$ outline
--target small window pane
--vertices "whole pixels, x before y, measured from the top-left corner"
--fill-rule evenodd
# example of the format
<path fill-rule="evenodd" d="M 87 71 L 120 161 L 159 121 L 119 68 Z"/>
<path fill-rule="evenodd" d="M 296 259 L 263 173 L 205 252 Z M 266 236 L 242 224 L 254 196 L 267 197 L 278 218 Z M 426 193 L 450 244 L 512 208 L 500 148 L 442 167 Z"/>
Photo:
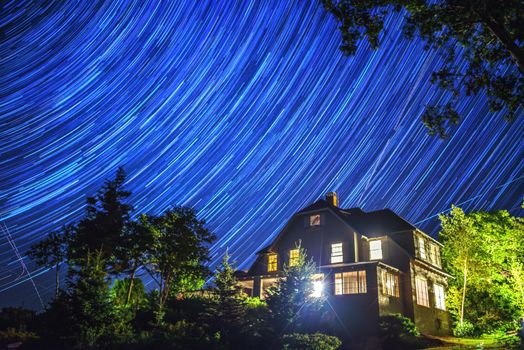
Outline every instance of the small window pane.
<path fill-rule="evenodd" d="M 268 272 L 273 272 L 277 270 L 277 254 L 272 254 L 268 255 Z"/>
<path fill-rule="evenodd" d="M 331 245 L 331 263 L 339 263 L 343 262 L 343 250 L 342 243 L 335 243 Z"/>
<path fill-rule="evenodd" d="M 342 274 L 340 273 L 336 273 L 335 276 L 335 295 L 341 295 L 343 291 L 342 286 Z"/>
<path fill-rule="evenodd" d="M 310 218 L 310 226 L 319 226 L 321 223 L 320 213 L 316 215 L 311 215 Z"/>
<path fill-rule="evenodd" d="M 369 242 L 370 254 L 370 260 L 375 260 L 382 259 L 382 249 L 381 240 L 374 240 Z"/>
<path fill-rule="evenodd" d="M 426 259 L 425 241 L 424 240 L 422 237 L 419 237 L 419 248 L 420 256 L 422 259 Z"/>
<path fill-rule="evenodd" d="M 299 256 L 299 250 L 297 249 L 291 249 L 289 253 L 289 267 L 297 265 Z"/>
<path fill-rule="evenodd" d="M 442 310 L 445 310 L 445 301 L 444 288 L 443 286 L 438 284 L 434 284 L 435 302 L 435 307 Z"/>
<path fill-rule="evenodd" d="M 428 307 L 430 306 L 429 303 L 428 290 L 427 285 L 427 281 L 428 280 L 417 277 L 416 280 L 416 292 L 417 304 Z"/>

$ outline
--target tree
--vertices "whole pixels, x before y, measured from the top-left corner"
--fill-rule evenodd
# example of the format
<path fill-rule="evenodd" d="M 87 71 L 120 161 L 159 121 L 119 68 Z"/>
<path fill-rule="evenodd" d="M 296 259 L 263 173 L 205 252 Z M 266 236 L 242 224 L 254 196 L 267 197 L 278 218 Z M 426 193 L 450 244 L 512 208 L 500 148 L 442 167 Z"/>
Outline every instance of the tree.
<path fill-rule="evenodd" d="M 67 225 L 69 226 L 64 226 L 60 232 L 53 232 L 36 244 L 32 246 L 28 252 L 30 257 L 38 266 L 55 269 L 55 298 L 57 298 L 60 290 L 60 268 L 62 264 L 66 260 L 67 256 L 68 243 L 75 229 L 74 225 Z"/>
<path fill-rule="evenodd" d="M 448 127 L 459 123 L 461 117 L 454 106 L 461 92 L 468 96 L 486 91 L 490 108 L 494 112 L 506 108 L 506 120 L 513 120 L 516 112 L 524 104 L 524 25 L 524 3 L 519 0 L 445 0 L 441 1 L 417 0 L 321 0 L 326 10 L 333 15 L 341 25 L 342 43 L 341 49 L 347 56 L 356 53 L 358 41 L 367 37 L 372 49 L 380 47 L 380 36 L 383 30 L 386 16 L 392 12 L 404 11 L 406 18 L 404 32 L 407 38 L 412 39 L 417 36 L 426 42 L 426 49 L 435 48 L 442 54 L 444 61 L 443 67 L 432 73 L 432 82 L 453 94 L 451 101 L 443 105 L 427 106 L 422 118 L 431 135 L 437 134 L 442 138 L 446 137 Z M 464 67 L 455 63 L 457 58 L 462 58 L 465 63 Z"/>
<path fill-rule="evenodd" d="M 176 207 L 166 211 L 161 217 L 148 216 L 144 217 L 147 227 L 151 230 L 153 237 L 148 263 L 146 268 L 158 285 L 159 291 L 157 322 L 162 323 L 164 305 L 170 294 L 173 285 L 189 276 L 195 279 L 202 278 L 208 274 L 209 270 L 204 264 L 209 261 L 209 251 L 208 247 L 215 237 L 205 226 L 205 222 L 197 218 L 196 213 L 192 208 L 184 207 Z"/>
<path fill-rule="evenodd" d="M 459 208 L 454 207 L 449 215 L 441 216 L 442 230 L 440 237 L 444 245 L 442 255 L 444 266 L 456 279 L 450 279 L 450 285 L 447 296 L 447 305 L 452 315 L 459 321 L 459 331 L 469 330 L 479 334 L 500 330 L 517 329 L 517 321 L 524 316 L 524 267 L 522 263 L 524 259 L 524 223 L 522 218 L 514 217 L 504 210 L 489 212 L 474 212 L 466 214 Z M 465 320 L 475 321 L 472 326 L 467 326 Z"/>
<path fill-rule="evenodd" d="M 108 336 L 115 320 L 110 294 L 109 285 L 106 279 L 107 274 L 104 270 L 104 263 L 101 258 L 102 252 L 95 254 L 89 254 L 86 258 L 85 263 L 80 269 L 76 275 L 70 282 L 70 288 L 71 292 L 69 300 L 69 304 L 71 309 L 71 322 L 75 339 L 80 347 L 91 347 L 100 342 L 100 339 Z"/>
<path fill-rule="evenodd" d="M 314 296 L 314 285 L 313 278 L 316 271 L 315 263 L 311 260 L 306 262 L 306 253 L 299 243 L 296 248 L 299 250 L 298 258 L 293 266 L 285 266 L 281 277 L 276 284 L 268 288 L 266 301 L 271 314 L 271 318 L 277 334 L 289 333 L 291 331 L 301 331 L 307 322 L 307 316 L 313 312 L 320 310 L 324 301 L 323 297 Z"/>
<path fill-rule="evenodd" d="M 135 281 L 135 276 L 139 268 L 143 267 L 147 261 L 150 247 L 153 242 L 153 237 L 152 232 L 147 223 L 147 216 L 142 215 L 138 221 L 132 221 L 125 226 L 115 248 L 115 260 L 114 271 L 129 273 L 129 282 L 127 285 L 127 291 L 124 305 L 128 304 L 130 300 Z"/>
<path fill-rule="evenodd" d="M 212 315 L 214 323 L 220 331 L 220 340 L 225 349 L 239 349 L 245 347 L 241 343 L 241 337 L 245 331 L 243 325 L 245 321 L 246 309 L 246 296 L 238 284 L 234 274 L 234 270 L 232 266 L 229 262 L 230 256 L 226 252 L 219 267 L 216 271 L 214 277 L 215 287 L 213 291 L 216 297 L 216 301 L 212 304 L 210 312 Z"/>
<path fill-rule="evenodd" d="M 126 179 L 126 175 L 123 168 L 119 167 L 113 180 L 106 180 L 103 186 L 98 192 L 96 196 L 87 198 L 86 216 L 78 223 L 78 229 L 71 242 L 69 254 L 71 258 L 71 262 L 82 265 L 87 256 L 96 252 L 101 254 L 101 260 L 107 265 L 103 268 L 108 269 L 114 262 L 115 254 L 115 250 L 119 243 L 124 229 L 129 224 L 130 214 L 133 210 L 132 206 L 125 202 L 132 193 L 124 189 L 124 184 Z M 121 271 L 113 271 L 118 273 Z"/>
<path fill-rule="evenodd" d="M 459 316 L 459 322 L 461 326 L 464 321 L 464 313 L 466 298 L 466 293 L 469 279 L 478 278 L 482 272 L 484 260 L 481 256 L 483 255 L 481 240 L 473 226 L 473 220 L 464 213 L 462 209 L 453 206 L 449 215 L 439 215 L 442 229 L 439 234 L 439 239 L 444 245 L 442 252 L 442 257 L 445 269 L 456 276 L 460 276 L 461 298 Z"/>

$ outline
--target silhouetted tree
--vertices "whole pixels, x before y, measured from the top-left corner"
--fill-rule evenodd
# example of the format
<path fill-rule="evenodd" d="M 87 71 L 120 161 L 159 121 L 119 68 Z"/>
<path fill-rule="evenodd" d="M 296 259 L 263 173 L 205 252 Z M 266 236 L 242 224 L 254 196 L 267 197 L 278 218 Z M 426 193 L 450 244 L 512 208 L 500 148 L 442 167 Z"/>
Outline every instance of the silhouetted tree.
<path fill-rule="evenodd" d="M 96 196 L 87 198 L 86 216 L 79 222 L 77 231 L 72 240 L 70 247 L 70 260 L 76 264 L 82 265 L 82 261 L 89 255 L 97 252 L 101 254 L 100 259 L 107 265 L 103 268 L 108 268 L 114 263 L 115 255 L 115 250 L 120 242 L 120 239 L 126 226 L 129 222 L 130 214 L 133 209 L 131 205 L 125 202 L 131 193 L 124 189 L 124 185 L 126 177 L 125 172 L 121 166 L 117 171 L 115 178 L 112 180 L 107 180 Z"/>
<path fill-rule="evenodd" d="M 403 10 L 406 15 L 405 35 L 412 40 L 416 35 L 427 43 L 426 49 L 433 48 L 441 49 L 444 60 L 444 66 L 432 74 L 432 82 L 444 89 L 451 91 L 453 95 L 452 101 L 444 105 L 428 106 L 422 117 L 423 122 L 429 129 L 430 134 L 437 134 L 442 138 L 447 136 L 447 127 L 458 124 L 461 117 L 454 107 L 460 94 L 473 95 L 484 90 L 489 98 L 489 106 L 492 111 L 498 111 L 505 107 L 507 111 L 506 118 L 511 121 L 524 102 L 524 4 L 521 0 L 458 0 L 433 1 L 425 0 L 321 0 L 327 11 L 337 19 L 342 36 L 341 50 L 347 55 L 352 55 L 356 52 L 358 43 L 362 38 L 367 38 L 372 48 L 379 48 L 380 35 L 383 29 L 386 16 L 392 12 Z M 457 58 L 462 58 L 465 64 L 456 65 Z"/>
<path fill-rule="evenodd" d="M 45 238 L 32 246 L 28 252 L 28 254 L 33 261 L 39 266 L 55 269 L 55 298 L 58 297 L 60 286 L 60 268 L 67 258 L 68 243 L 75 229 L 73 225 L 64 226 L 60 232 L 53 232 Z"/>
<path fill-rule="evenodd" d="M 172 286 L 180 280 L 188 277 L 201 278 L 209 274 L 209 269 L 203 264 L 209 261 L 208 246 L 216 237 L 205 227 L 205 222 L 197 218 L 196 213 L 192 208 L 184 207 L 175 207 L 159 217 L 148 216 L 144 217 L 144 221 L 153 234 L 153 240 L 148 263 L 146 267 L 158 285 L 159 289 L 159 295 L 157 319 L 158 323 L 163 322 L 164 305 L 171 292 Z"/>

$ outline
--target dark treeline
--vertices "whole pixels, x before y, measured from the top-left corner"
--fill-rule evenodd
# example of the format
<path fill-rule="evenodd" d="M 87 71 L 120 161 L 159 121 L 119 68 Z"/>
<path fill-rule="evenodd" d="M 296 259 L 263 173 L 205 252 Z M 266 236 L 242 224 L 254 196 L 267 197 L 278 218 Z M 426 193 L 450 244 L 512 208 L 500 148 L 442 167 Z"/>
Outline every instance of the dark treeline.
<path fill-rule="evenodd" d="M 42 313 L 16 308 L 4 309 L 0 318 L 3 345 L 21 340 L 21 347 L 28 349 L 89 349 L 94 348 L 131 349 L 240 349 L 248 343 L 251 349 L 292 348 L 308 344 L 314 348 L 334 349 L 341 343 L 337 338 L 318 333 L 314 322 L 305 322 L 311 310 L 320 310 L 322 299 L 310 297 L 310 275 L 315 268 L 301 257 L 301 263 L 286 270 L 287 279 L 272 288 L 266 302 L 247 297 L 238 285 L 227 253 L 213 276 L 208 268 L 209 248 L 215 238 L 192 208 L 175 206 L 160 215 L 138 214 L 129 202 L 131 193 L 124 188 L 126 176 L 124 170 L 119 168 L 114 179 L 107 180 L 95 196 L 87 198 L 86 213 L 77 223 L 65 226 L 60 231 L 51 233 L 27 252 L 36 265 L 54 269 L 56 286 L 54 298 Z M 153 283 L 154 288 L 145 288 L 142 278 Z M 210 276 L 213 282 L 204 289 L 204 283 Z M 66 281 L 59 280 L 66 269 Z"/>

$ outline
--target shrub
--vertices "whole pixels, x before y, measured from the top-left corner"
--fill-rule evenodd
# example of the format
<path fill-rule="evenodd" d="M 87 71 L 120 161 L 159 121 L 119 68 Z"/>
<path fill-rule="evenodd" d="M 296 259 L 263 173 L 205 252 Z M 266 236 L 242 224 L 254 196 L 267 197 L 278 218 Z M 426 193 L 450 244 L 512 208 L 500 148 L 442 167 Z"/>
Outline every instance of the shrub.
<path fill-rule="evenodd" d="M 379 324 L 381 336 L 387 340 L 397 340 L 403 337 L 417 337 L 421 335 L 412 320 L 400 314 L 393 314 L 380 317 Z"/>
<path fill-rule="evenodd" d="M 298 333 L 288 334 L 283 336 L 283 349 L 290 350 L 335 350 L 339 348 L 342 342 L 336 337 L 316 332 L 318 333 L 306 334 L 302 334 Z"/>
<path fill-rule="evenodd" d="M 453 333 L 455 337 L 470 337 L 475 335 L 475 329 L 474 325 L 470 322 L 466 320 L 465 319 L 461 325 L 461 323 L 457 323 L 453 329 Z"/>

